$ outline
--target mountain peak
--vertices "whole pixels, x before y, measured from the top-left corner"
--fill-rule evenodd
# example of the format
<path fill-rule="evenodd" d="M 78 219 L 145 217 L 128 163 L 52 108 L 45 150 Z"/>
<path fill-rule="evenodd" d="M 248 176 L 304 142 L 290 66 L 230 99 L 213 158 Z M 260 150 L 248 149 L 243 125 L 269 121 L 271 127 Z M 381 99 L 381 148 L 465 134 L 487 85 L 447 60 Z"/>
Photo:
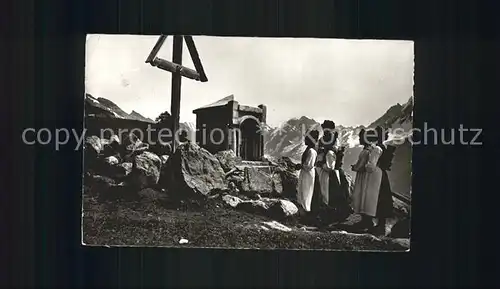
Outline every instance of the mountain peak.
<path fill-rule="evenodd" d="M 148 118 L 147 118 L 143 116 L 139 113 L 134 110 L 132 110 L 132 111 L 129 115 L 129 117 L 137 120 L 148 122 L 155 122 L 152 119 Z"/>
<path fill-rule="evenodd" d="M 110 109 L 119 116 L 123 118 L 128 118 L 129 115 L 124 111 L 117 105 L 112 101 L 108 99 L 100 97 L 96 99 L 99 103 L 109 108 Z"/>
<path fill-rule="evenodd" d="M 403 107 L 401 104 L 397 103 L 397 104 L 390 107 L 383 115 L 368 126 L 369 127 L 383 126 L 384 127 L 391 124 L 395 118 L 397 118 L 401 113 Z"/>

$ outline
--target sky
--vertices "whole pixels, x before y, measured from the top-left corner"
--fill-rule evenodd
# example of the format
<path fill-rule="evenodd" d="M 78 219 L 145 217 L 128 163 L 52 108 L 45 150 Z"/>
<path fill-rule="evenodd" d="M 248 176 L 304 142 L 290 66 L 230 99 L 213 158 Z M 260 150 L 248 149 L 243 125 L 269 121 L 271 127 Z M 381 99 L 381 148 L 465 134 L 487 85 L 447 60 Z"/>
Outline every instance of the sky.
<path fill-rule="evenodd" d="M 205 83 L 183 78 L 181 88 L 180 122 L 196 122 L 193 110 L 232 94 L 240 104 L 254 106 L 264 103 L 267 107 L 267 123 L 275 127 L 291 118 L 305 116 L 321 121 L 325 119 L 331 119 L 344 126 L 368 125 L 382 115 L 391 106 L 397 103 L 404 104 L 413 94 L 414 51 L 413 41 L 364 40 L 297 38 L 217 37 L 211 36 L 193 36 L 202 63 L 208 79 Z M 103 97 L 113 101 L 129 114 L 133 110 L 154 120 L 162 111 L 170 111 L 171 73 L 144 63 L 159 36 L 93 34 L 87 36 L 86 53 L 86 92 L 96 97 Z M 168 36 L 158 56 L 171 62 L 172 36 Z M 195 69 L 184 43 L 183 54 L 183 66 Z"/>

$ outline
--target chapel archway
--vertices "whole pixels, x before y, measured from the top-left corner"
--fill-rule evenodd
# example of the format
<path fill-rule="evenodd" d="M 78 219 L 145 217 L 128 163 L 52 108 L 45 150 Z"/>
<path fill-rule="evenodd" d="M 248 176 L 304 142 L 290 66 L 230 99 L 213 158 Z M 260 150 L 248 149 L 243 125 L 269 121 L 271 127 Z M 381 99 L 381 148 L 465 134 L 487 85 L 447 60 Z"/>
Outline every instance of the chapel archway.
<path fill-rule="evenodd" d="M 240 155 L 243 160 L 254 161 L 258 161 L 262 159 L 262 135 L 260 131 L 260 127 L 259 122 L 252 118 L 245 118 L 240 124 L 241 137 L 240 150 Z"/>

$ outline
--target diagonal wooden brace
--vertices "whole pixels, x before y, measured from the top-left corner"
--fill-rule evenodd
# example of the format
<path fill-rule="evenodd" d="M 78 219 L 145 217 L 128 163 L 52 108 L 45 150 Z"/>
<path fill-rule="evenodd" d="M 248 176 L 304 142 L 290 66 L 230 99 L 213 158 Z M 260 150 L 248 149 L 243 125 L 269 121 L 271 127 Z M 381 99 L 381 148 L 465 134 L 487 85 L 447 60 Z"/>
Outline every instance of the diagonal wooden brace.
<path fill-rule="evenodd" d="M 201 82 L 207 82 L 208 80 L 203 68 L 200 58 L 193 40 L 192 36 L 184 36 L 185 42 L 191 57 L 196 70 L 199 73 Z"/>
<path fill-rule="evenodd" d="M 145 62 L 147 63 L 151 63 L 156 57 L 156 56 L 164 43 L 167 37 L 167 35 L 161 35 L 157 41 L 157 42 L 151 51 L 148 57 Z"/>

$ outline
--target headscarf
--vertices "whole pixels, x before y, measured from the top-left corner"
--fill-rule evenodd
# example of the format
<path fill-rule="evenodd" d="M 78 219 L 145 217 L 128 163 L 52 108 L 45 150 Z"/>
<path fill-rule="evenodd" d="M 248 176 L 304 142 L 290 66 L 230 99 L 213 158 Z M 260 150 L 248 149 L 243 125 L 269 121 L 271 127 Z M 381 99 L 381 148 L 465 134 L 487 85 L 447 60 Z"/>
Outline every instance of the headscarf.
<path fill-rule="evenodd" d="M 319 131 L 317 130 L 313 130 L 311 131 L 305 135 L 305 139 L 304 140 L 307 147 L 303 154 L 301 160 L 303 164 L 305 161 L 306 156 L 309 149 L 315 147 L 316 143 L 317 144 L 319 136 Z"/>

